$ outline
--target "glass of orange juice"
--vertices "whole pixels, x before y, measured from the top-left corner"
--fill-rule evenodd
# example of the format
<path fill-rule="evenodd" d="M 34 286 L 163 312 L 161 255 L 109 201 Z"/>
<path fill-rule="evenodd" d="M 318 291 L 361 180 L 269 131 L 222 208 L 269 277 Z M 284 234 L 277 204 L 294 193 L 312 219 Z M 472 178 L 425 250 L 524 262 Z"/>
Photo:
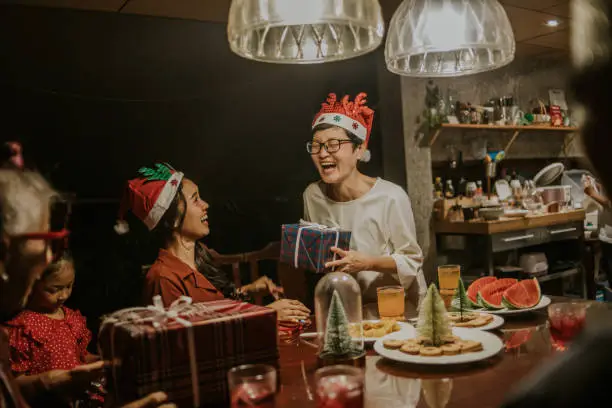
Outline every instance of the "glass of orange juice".
<path fill-rule="evenodd" d="M 378 309 L 380 318 L 383 319 L 387 319 L 404 320 L 405 305 L 404 300 L 405 294 L 403 286 L 385 286 L 377 288 Z"/>
<path fill-rule="evenodd" d="M 460 265 L 442 265 L 438 267 L 438 282 L 441 295 L 444 301 L 447 308 L 449 307 L 452 300 L 458 287 L 459 280 L 460 276 Z"/>

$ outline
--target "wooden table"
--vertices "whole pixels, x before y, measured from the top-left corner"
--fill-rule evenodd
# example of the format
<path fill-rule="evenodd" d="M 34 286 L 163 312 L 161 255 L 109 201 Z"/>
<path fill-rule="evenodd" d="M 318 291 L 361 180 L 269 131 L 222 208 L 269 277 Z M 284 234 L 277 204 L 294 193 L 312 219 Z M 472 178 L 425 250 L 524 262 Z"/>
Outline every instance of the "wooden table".
<path fill-rule="evenodd" d="M 369 350 L 366 362 L 366 408 L 455 407 L 499 407 L 505 396 L 525 375 L 554 357 L 557 352 L 553 350 L 550 336 L 547 326 L 546 310 L 519 317 L 505 319 L 506 323 L 501 330 L 493 332 L 505 341 L 506 349 L 502 354 L 482 362 L 461 366 L 431 367 L 396 363 L 382 359 L 373 350 Z M 314 373 L 317 369 L 316 356 L 316 349 L 299 340 L 294 344 L 284 344 L 280 346 L 281 364 L 281 386 L 277 406 L 291 408 L 314 407 Z M 441 399 L 449 398 L 447 405 L 429 405 L 426 401 L 437 397 Z M 413 308 L 405 314 L 409 318 L 417 315 Z M 553 302 L 568 300 L 561 297 L 553 298 Z"/>

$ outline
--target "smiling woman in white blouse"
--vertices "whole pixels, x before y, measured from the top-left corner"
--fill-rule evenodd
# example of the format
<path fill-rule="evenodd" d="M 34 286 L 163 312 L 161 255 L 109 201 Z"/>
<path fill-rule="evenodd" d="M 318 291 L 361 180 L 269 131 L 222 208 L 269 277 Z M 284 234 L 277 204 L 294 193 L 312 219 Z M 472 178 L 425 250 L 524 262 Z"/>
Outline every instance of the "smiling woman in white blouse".
<path fill-rule="evenodd" d="M 357 167 L 358 161 L 368 161 L 370 156 L 367 146 L 372 126 L 374 111 L 366 106 L 366 94 L 360 93 L 351 103 L 347 95 L 340 101 L 331 93 L 312 123 L 312 141 L 308 142 L 307 149 L 321 177 L 320 181 L 310 184 L 304 192 L 304 218 L 308 221 L 352 231 L 350 250 L 332 249 L 337 255 L 337 260 L 327 263 L 327 267 L 352 274 L 360 284 L 367 318 L 376 317 L 377 287 L 400 285 L 406 290 L 406 300 L 415 305 L 426 292 L 426 285 L 422 272 L 423 255 L 416 239 L 415 226 L 409 197 L 400 186 L 380 178 L 372 178 L 360 172 Z"/>

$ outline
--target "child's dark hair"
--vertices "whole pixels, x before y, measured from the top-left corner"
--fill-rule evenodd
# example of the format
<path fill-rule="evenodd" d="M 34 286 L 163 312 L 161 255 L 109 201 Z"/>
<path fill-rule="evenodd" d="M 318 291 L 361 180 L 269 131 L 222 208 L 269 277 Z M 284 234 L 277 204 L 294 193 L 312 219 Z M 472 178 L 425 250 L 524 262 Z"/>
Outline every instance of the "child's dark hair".
<path fill-rule="evenodd" d="M 316 132 L 322 131 L 333 128 L 337 128 L 343 130 L 346 135 L 351 141 L 353 145 L 353 151 L 363 144 L 363 140 L 361 139 L 351 132 L 343 128 L 330 124 L 323 123 L 325 124 L 320 124 L 315 126 L 312 131 L 313 137 Z"/>
<path fill-rule="evenodd" d="M 187 204 L 182 188 L 181 183 L 173 200 L 158 224 L 152 231 L 154 235 L 154 240 L 158 248 L 167 248 L 171 243 L 173 239 L 173 234 L 176 229 L 181 227 L 185 218 L 185 208 Z M 226 297 L 231 297 L 235 292 L 235 286 L 224 271 L 218 268 L 213 264 L 211 256 L 203 245 L 196 243 L 195 252 L 195 262 L 197 270 L 201 273 Z"/>
<path fill-rule="evenodd" d="M 74 268 L 73 258 L 68 254 L 64 254 L 60 259 L 56 261 L 49 264 L 42 274 L 40 280 L 41 281 L 56 273 L 60 271 L 64 268 L 68 266 Z"/>

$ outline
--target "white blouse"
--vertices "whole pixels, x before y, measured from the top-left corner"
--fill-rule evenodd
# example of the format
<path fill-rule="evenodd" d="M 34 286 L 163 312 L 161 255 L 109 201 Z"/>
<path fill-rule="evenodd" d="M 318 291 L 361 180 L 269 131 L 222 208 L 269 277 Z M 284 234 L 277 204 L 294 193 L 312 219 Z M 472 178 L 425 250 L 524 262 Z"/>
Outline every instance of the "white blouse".
<path fill-rule="evenodd" d="M 428 289 L 422 272 L 422 251 L 417 242 L 413 215 L 409 197 L 401 187 L 388 181 L 378 178 L 371 190 L 358 199 L 346 202 L 337 202 L 329 199 L 324 192 L 325 185 L 321 182 L 316 182 L 309 185 L 303 194 L 305 220 L 316 223 L 352 231 L 350 249 L 374 256 L 392 256 L 397 266 L 397 274 L 393 274 L 370 271 L 362 271 L 355 274 L 362 290 L 363 304 L 377 302 L 376 287 L 401 284 L 408 292 L 407 299 L 415 305 Z"/>

